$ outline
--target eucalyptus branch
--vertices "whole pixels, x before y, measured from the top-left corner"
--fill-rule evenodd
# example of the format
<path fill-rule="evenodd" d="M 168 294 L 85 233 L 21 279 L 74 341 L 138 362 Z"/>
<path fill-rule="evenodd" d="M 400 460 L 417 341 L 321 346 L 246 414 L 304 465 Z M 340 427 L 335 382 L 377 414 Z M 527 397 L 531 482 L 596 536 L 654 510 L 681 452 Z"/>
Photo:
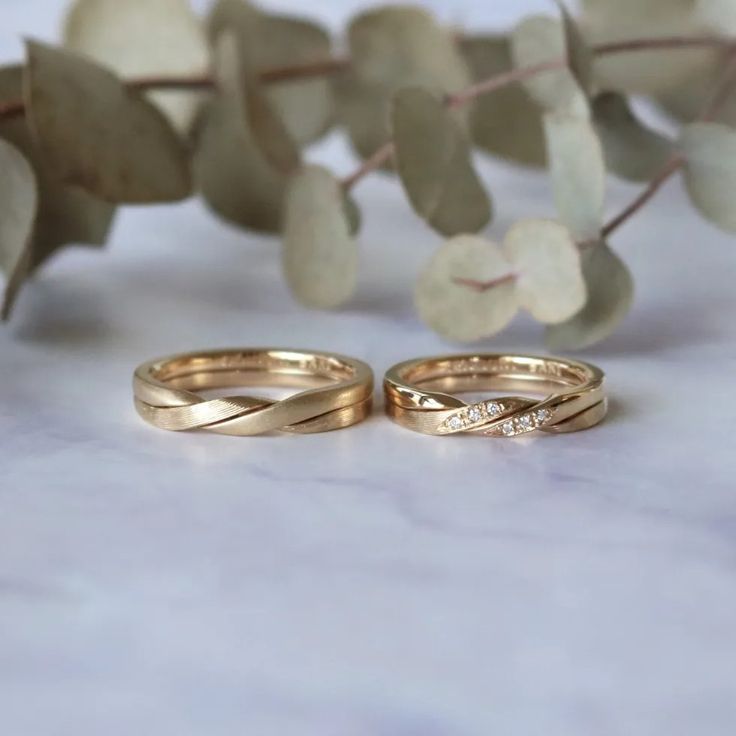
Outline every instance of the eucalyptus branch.
<path fill-rule="evenodd" d="M 624 210 L 609 221 L 602 229 L 601 234 L 604 239 L 608 237 L 648 203 L 671 177 L 680 170 L 684 163 L 684 159 L 680 155 L 672 157 L 663 168 L 651 181 L 647 186 Z M 583 246 L 588 244 L 584 242 Z"/>
<path fill-rule="evenodd" d="M 679 153 L 671 158 L 638 196 L 617 215 L 604 225 L 601 231 L 601 238 L 606 239 L 642 209 L 685 164 L 685 160 Z M 736 86 L 736 52 L 733 52 L 726 71 L 716 88 L 712 97 L 699 118 L 700 122 L 708 122 L 714 119 Z M 506 283 L 513 282 L 518 277 L 513 272 L 487 281 L 459 278 L 453 279 L 454 283 L 466 286 L 479 292 L 483 292 Z M 578 243 L 580 249 L 596 245 L 597 239 Z"/>
<path fill-rule="evenodd" d="M 602 44 L 592 47 L 593 55 L 600 56 L 648 50 L 712 48 L 736 50 L 736 40 L 722 37 L 686 36 L 675 36 L 656 39 L 633 39 L 612 43 Z M 444 103 L 450 109 L 457 109 L 486 94 L 490 94 L 496 91 L 540 74 L 565 68 L 568 64 L 567 59 L 561 58 L 503 73 L 477 83 L 458 93 L 446 96 Z M 392 156 L 394 152 L 393 146 L 390 142 L 385 144 L 363 163 L 354 173 L 343 179 L 343 186 L 347 189 L 352 188 L 364 177 L 383 166 Z"/>
<path fill-rule="evenodd" d="M 643 191 L 620 213 L 607 223 L 602 230 L 602 237 L 608 237 L 648 203 L 659 191 L 665 183 L 685 165 L 685 159 L 679 155 L 674 155 L 651 181 Z M 736 50 L 732 50 L 726 70 L 718 84 L 711 98 L 698 119 L 702 122 L 710 122 L 714 120 L 720 110 L 728 99 L 736 84 Z"/>
<path fill-rule="evenodd" d="M 350 66 L 350 60 L 346 58 L 331 58 L 303 64 L 276 67 L 265 69 L 259 72 L 259 79 L 264 84 L 271 85 L 331 75 L 345 71 Z M 216 86 L 216 79 L 210 75 L 201 76 L 153 76 L 127 80 L 125 83 L 128 88 L 144 92 L 170 90 L 213 90 Z M 26 107 L 23 100 L 13 100 L 6 102 L 0 102 L 0 120 L 24 116 Z"/>

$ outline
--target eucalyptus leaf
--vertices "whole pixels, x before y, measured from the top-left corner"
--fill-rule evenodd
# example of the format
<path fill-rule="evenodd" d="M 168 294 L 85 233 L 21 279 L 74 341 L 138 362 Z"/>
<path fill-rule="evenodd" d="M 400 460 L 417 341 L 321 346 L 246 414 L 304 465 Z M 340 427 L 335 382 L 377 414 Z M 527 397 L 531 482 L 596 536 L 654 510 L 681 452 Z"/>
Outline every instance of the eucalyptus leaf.
<path fill-rule="evenodd" d="M 28 42 L 27 92 L 28 112 L 42 158 L 62 181 L 79 186 L 110 202 L 146 203 L 181 200 L 190 194 L 190 175 L 186 148 L 160 111 L 136 92 L 127 89 L 115 75 L 82 56 L 35 42 Z"/>
<path fill-rule="evenodd" d="M 603 93 L 596 97 L 592 105 L 594 124 L 602 142 L 606 163 L 609 169 L 624 179 L 637 182 L 650 181 L 665 165 L 673 154 L 673 143 L 663 135 L 645 126 L 633 113 L 625 97 L 617 93 Z"/>
<path fill-rule="evenodd" d="M 582 0 L 583 12 L 581 22 L 588 43 L 594 45 L 623 41 L 636 38 L 655 38 L 713 35 L 713 29 L 693 11 L 697 0 Z M 715 56 L 714 51 L 686 48 L 669 50 L 646 50 L 600 56 L 595 59 L 594 72 L 599 88 L 633 94 L 659 94 L 697 76 L 704 67 L 711 64 Z"/>
<path fill-rule="evenodd" d="M 736 188 L 736 130 L 725 125 L 714 123 L 696 123 L 685 127 L 682 132 L 680 144 L 685 161 L 685 180 L 688 192 L 693 203 L 704 216 L 723 229 L 729 232 L 736 232 L 736 209 L 734 205 L 734 192 Z"/>
<path fill-rule="evenodd" d="M 573 350 L 585 348 L 601 341 L 613 333 L 630 309 L 633 298 L 633 281 L 629 270 L 620 258 L 603 241 L 585 248 L 582 253 L 582 267 L 587 289 L 588 299 L 583 309 L 570 319 L 560 324 L 548 326 L 546 332 L 546 343 L 551 350 Z"/>
<path fill-rule="evenodd" d="M 298 154 L 289 142 L 288 136 L 246 68 L 239 38 L 228 30 L 218 40 L 215 53 L 219 92 L 205 107 L 198 128 L 194 163 L 195 177 L 207 204 L 220 216 L 243 227 L 263 232 L 276 232 L 280 229 L 283 200 L 289 174 L 298 164 Z"/>
<path fill-rule="evenodd" d="M 209 17 L 209 33 L 213 42 L 226 30 L 236 33 L 243 48 L 247 49 L 255 70 L 261 70 L 301 65 L 329 59 L 332 55 L 331 39 L 327 31 L 316 23 L 300 18 L 266 13 L 245 0 L 219 0 L 214 6 Z M 267 96 L 293 139 L 302 146 L 321 138 L 331 127 L 335 119 L 335 98 L 330 80 L 317 78 L 291 81 L 282 81 L 269 85 Z"/>
<path fill-rule="evenodd" d="M 86 54 L 126 79 L 166 76 L 195 78 L 205 76 L 209 67 L 209 48 L 202 21 L 192 10 L 187 0 L 75 0 L 67 16 L 64 31 L 64 45 L 71 50 Z M 189 91 L 162 91 L 148 95 L 182 133 L 188 131 L 200 101 L 200 95 Z"/>
<path fill-rule="evenodd" d="M 563 24 L 566 52 L 569 67 L 576 81 L 586 96 L 590 96 L 593 88 L 593 55 L 585 40 L 576 20 L 572 16 L 563 0 L 555 0 L 561 12 Z"/>
<path fill-rule="evenodd" d="M 480 231 L 491 219 L 491 202 L 472 165 L 470 147 L 464 130 L 435 96 L 427 90 L 417 87 L 408 87 L 399 91 L 394 98 L 392 115 L 397 167 L 403 184 L 414 210 L 439 232 L 447 236 Z"/>
<path fill-rule="evenodd" d="M 519 83 L 498 89 L 490 94 L 480 96 L 470 110 L 470 125 L 473 142 L 487 152 L 526 166 L 541 167 L 546 164 L 546 152 L 541 110 Z M 476 82 L 509 72 L 513 67 L 508 37 L 488 35 L 463 37 L 461 46 L 462 52 Z"/>
<path fill-rule="evenodd" d="M 340 182 L 327 170 L 317 165 L 309 165 L 294 175 L 289 187 L 285 205 L 283 263 L 287 281 L 298 300 L 306 306 L 326 309 L 337 307 L 352 296 L 357 281 L 358 248 L 352 234 L 355 228 L 355 203 L 346 204 Z"/>
<path fill-rule="evenodd" d="M 590 121 L 583 117 L 560 112 L 546 114 L 544 122 L 548 148 L 548 156 L 555 203 L 561 219 L 577 239 L 583 241 L 597 238 L 602 224 L 606 179 L 606 171 L 601 143 Z"/>
<path fill-rule="evenodd" d="M 709 65 L 702 68 L 695 74 L 664 90 L 658 92 L 655 97 L 656 102 L 671 116 L 679 122 L 689 123 L 698 121 L 702 117 L 702 113 L 712 102 L 714 92 L 722 82 L 724 70 L 731 61 L 728 50 L 722 50 Z M 732 94 L 722 99 L 717 109 L 713 111 L 711 122 L 724 123 L 731 126 L 736 126 L 736 96 Z"/>
<path fill-rule="evenodd" d="M 391 139 L 389 117 L 390 113 L 387 94 L 385 87 L 360 81 L 351 71 L 335 80 L 336 97 L 338 101 L 337 108 L 338 123 L 347 130 L 354 150 L 362 158 L 367 159 Z M 393 171 L 393 161 L 389 160 L 381 168 L 387 171 Z"/>
<path fill-rule="evenodd" d="M 29 130 L 25 117 L 19 117 L 0 119 L 0 137 L 10 142 L 21 151 L 33 166 L 38 188 L 38 208 L 29 255 L 29 270 L 33 270 L 40 265 L 60 247 L 67 244 L 104 245 L 115 211 L 115 207 L 77 187 L 66 185 L 59 180 L 43 161 Z M 23 66 L 12 66 L 0 68 L 0 104 L 19 99 L 22 95 Z"/>
<path fill-rule="evenodd" d="M 563 24 L 556 19 L 546 16 L 537 15 L 528 17 L 516 26 L 512 34 L 512 54 L 517 68 L 530 67 L 567 58 L 568 54 Z M 582 116 L 587 113 L 588 106 L 584 92 L 578 83 L 569 67 L 561 68 L 539 73 L 526 79 L 523 84 L 534 100 L 547 110 L 574 112 Z"/>
<path fill-rule="evenodd" d="M 32 167 L 19 150 L 4 140 L 0 140 L 0 170 L 3 174 L 0 178 L 0 267 L 6 276 L 6 286 L 2 302 L 1 315 L 3 319 L 7 319 L 16 295 L 25 277 L 29 259 L 29 247 L 37 205 L 37 189 Z"/>
<path fill-rule="evenodd" d="M 393 94 L 404 86 L 421 86 L 440 97 L 460 91 L 469 86 L 471 78 L 469 70 L 451 33 L 439 25 L 431 14 L 422 8 L 410 6 L 386 6 L 360 14 L 349 24 L 348 35 L 352 68 L 352 83 L 337 88 L 348 95 L 346 99 L 340 99 L 340 119 L 346 126 L 356 151 L 366 158 L 390 138 L 390 105 Z M 464 123 L 467 119 L 467 109 L 453 112 Z M 378 144 L 369 150 L 368 140 Z"/>
<path fill-rule="evenodd" d="M 519 307 L 518 294 L 513 280 L 505 281 L 489 288 L 480 288 L 470 285 L 466 281 L 480 284 L 502 278 L 511 274 L 512 266 L 495 243 L 475 235 L 461 235 L 445 242 L 436 253 L 420 277 L 415 292 L 415 302 L 420 318 L 445 339 L 470 342 L 498 333 L 512 320 Z"/>
<path fill-rule="evenodd" d="M 504 253 L 513 266 L 516 276 L 516 287 L 521 306 L 528 310 L 536 320 L 549 324 L 560 323 L 570 318 L 581 310 L 586 302 L 586 287 L 583 277 L 579 250 L 569 230 L 558 223 L 550 220 L 528 220 L 517 223 L 509 230 L 503 244 Z"/>

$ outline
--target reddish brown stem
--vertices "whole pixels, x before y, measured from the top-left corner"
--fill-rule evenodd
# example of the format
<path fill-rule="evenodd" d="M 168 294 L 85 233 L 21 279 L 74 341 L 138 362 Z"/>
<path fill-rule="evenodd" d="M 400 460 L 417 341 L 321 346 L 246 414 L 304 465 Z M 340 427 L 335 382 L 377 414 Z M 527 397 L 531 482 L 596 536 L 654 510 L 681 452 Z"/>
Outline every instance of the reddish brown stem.
<path fill-rule="evenodd" d="M 330 75 L 346 70 L 350 64 L 349 59 L 340 58 L 322 60 L 307 64 L 277 67 L 266 69 L 260 72 L 259 77 L 264 84 L 277 84 L 286 82 Z M 125 83 L 128 88 L 144 92 L 155 90 L 188 90 L 193 91 L 214 89 L 217 81 L 210 75 L 191 77 L 155 76 L 129 80 Z M 25 113 L 25 103 L 21 100 L 13 100 L 5 103 L 0 103 L 0 120 L 21 116 Z"/>
<path fill-rule="evenodd" d="M 608 237 L 647 204 L 658 192 L 667 181 L 685 165 L 685 159 L 679 155 L 674 155 L 640 194 L 620 213 L 605 225 L 601 233 L 604 238 Z M 736 80 L 736 51 L 732 51 L 726 69 L 711 98 L 699 118 L 700 122 L 711 122 L 717 115 L 733 91 Z"/>
<path fill-rule="evenodd" d="M 460 278 L 454 278 L 453 280 L 456 284 L 468 287 L 480 293 L 487 291 L 495 287 L 508 283 L 516 281 L 518 275 L 514 273 L 509 273 L 488 281 L 481 281 L 472 279 Z"/>
<path fill-rule="evenodd" d="M 125 84 L 130 89 L 134 89 L 143 92 L 154 90 L 192 90 L 190 91 L 213 89 L 215 85 L 214 77 L 209 76 L 179 78 L 158 76 L 131 80 Z"/>
<path fill-rule="evenodd" d="M 608 222 L 603 228 L 601 233 L 604 239 L 609 236 L 649 202 L 661 188 L 682 166 L 684 162 L 680 156 L 674 156 L 666 165 L 652 180 L 642 192 L 620 213 Z"/>
<path fill-rule="evenodd" d="M 736 41 L 726 38 L 697 36 L 693 37 L 677 36 L 657 39 L 634 39 L 597 45 L 592 48 L 593 53 L 598 56 L 645 50 L 652 50 L 698 48 L 736 48 Z M 454 109 L 469 103 L 483 95 L 491 93 L 539 74 L 563 68 L 567 65 L 567 59 L 561 58 L 542 63 L 509 71 L 480 82 L 458 93 L 449 96 L 444 100 L 447 107 Z M 387 144 L 383 147 L 381 156 L 378 151 L 361 165 L 359 169 L 342 181 L 347 190 L 357 184 L 360 180 L 379 167 L 390 157 L 386 152 Z"/>
<path fill-rule="evenodd" d="M 260 74 L 260 80 L 265 84 L 274 84 L 309 78 L 326 76 L 343 72 L 349 69 L 351 62 L 349 58 L 326 59 L 299 66 L 290 65 L 263 70 Z"/>
<path fill-rule="evenodd" d="M 1 103 L 0 101 L 0 120 L 12 118 L 24 115 L 25 107 L 23 101 L 17 100 Z"/>
<path fill-rule="evenodd" d="M 674 36 L 654 39 L 650 38 L 631 39 L 594 45 L 591 50 L 597 55 L 607 55 L 639 51 L 672 49 L 721 48 L 732 48 L 736 44 L 736 40 L 725 37 L 703 36 Z"/>
<path fill-rule="evenodd" d="M 378 169 L 390 160 L 395 151 L 395 145 L 393 141 L 389 141 L 378 149 L 368 158 L 364 162 L 353 174 L 342 181 L 342 184 L 345 190 L 349 190 L 355 183 L 371 172 Z"/>
<path fill-rule="evenodd" d="M 566 60 L 560 59 L 518 69 L 511 70 L 475 84 L 459 93 L 448 96 L 445 101 L 448 108 L 454 109 L 462 106 L 483 95 L 488 94 L 514 83 L 520 82 L 537 75 L 546 72 L 558 70 L 566 66 Z"/>

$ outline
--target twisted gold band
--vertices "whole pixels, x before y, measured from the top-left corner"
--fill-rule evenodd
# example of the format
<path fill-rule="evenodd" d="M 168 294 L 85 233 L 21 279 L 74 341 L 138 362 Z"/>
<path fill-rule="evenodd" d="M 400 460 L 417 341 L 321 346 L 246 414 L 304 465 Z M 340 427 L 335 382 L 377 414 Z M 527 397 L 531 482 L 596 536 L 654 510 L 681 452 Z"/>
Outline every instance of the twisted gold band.
<path fill-rule="evenodd" d="M 143 419 L 159 428 L 176 431 L 202 429 L 221 434 L 240 435 L 256 435 L 278 430 L 293 433 L 315 433 L 344 428 L 361 421 L 370 413 L 373 387 L 373 375 L 369 366 L 363 362 L 337 354 L 299 350 L 262 348 L 258 349 L 221 350 L 173 356 L 144 363 L 134 373 L 135 407 Z M 308 389 L 280 401 L 250 396 L 236 396 L 208 399 L 199 395 L 197 391 L 236 386 L 272 386 Z"/>
<path fill-rule="evenodd" d="M 432 435 L 444 435 L 467 432 L 497 437 L 512 437 L 538 430 L 556 433 L 577 431 L 592 427 L 603 419 L 608 409 L 603 387 L 604 373 L 590 364 L 559 358 L 494 354 L 480 354 L 437 357 L 413 360 L 398 364 L 386 373 L 384 384 L 386 413 L 396 422 L 411 430 Z M 549 395 L 539 400 L 516 396 L 492 399 L 468 404 L 452 394 L 483 391 L 525 391 Z"/>

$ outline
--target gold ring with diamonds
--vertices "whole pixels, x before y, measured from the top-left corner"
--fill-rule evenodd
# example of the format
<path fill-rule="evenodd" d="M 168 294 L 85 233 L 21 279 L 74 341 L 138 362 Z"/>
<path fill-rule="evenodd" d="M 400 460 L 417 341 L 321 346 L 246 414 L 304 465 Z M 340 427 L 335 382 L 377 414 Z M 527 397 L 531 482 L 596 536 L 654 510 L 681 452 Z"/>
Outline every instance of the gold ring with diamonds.
<path fill-rule="evenodd" d="M 344 428 L 361 421 L 370 413 L 373 388 L 373 371 L 363 362 L 337 354 L 302 350 L 263 348 L 249 348 L 233 350 L 218 350 L 178 355 L 147 362 L 135 370 L 134 381 L 135 407 L 143 419 L 159 428 L 176 431 L 202 429 L 216 433 L 234 435 L 256 435 L 278 430 L 291 433 L 315 433 Z M 307 389 L 279 401 L 255 396 L 234 396 L 207 399 L 199 391 L 235 386 L 269 386 Z"/>
<path fill-rule="evenodd" d="M 590 428 L 603 420 L 607 410 L 603 372 L 593 365 L 557 357 L 496 354 L 470 354 L 443 356 L 406 361 L 389 369 L 384 379 L 385 409 L 388 416 L 401 425 L 414 431 L 434 435 L 447 435 L 467 432 L 495 437 L 512 437 L 536 431 L 552 433 L 572 432 Z M 518 392 L 542 395 L 537 399 L 514 395 L 468 403 L 457 397 L 457 393 L 482 392 Z"/>

